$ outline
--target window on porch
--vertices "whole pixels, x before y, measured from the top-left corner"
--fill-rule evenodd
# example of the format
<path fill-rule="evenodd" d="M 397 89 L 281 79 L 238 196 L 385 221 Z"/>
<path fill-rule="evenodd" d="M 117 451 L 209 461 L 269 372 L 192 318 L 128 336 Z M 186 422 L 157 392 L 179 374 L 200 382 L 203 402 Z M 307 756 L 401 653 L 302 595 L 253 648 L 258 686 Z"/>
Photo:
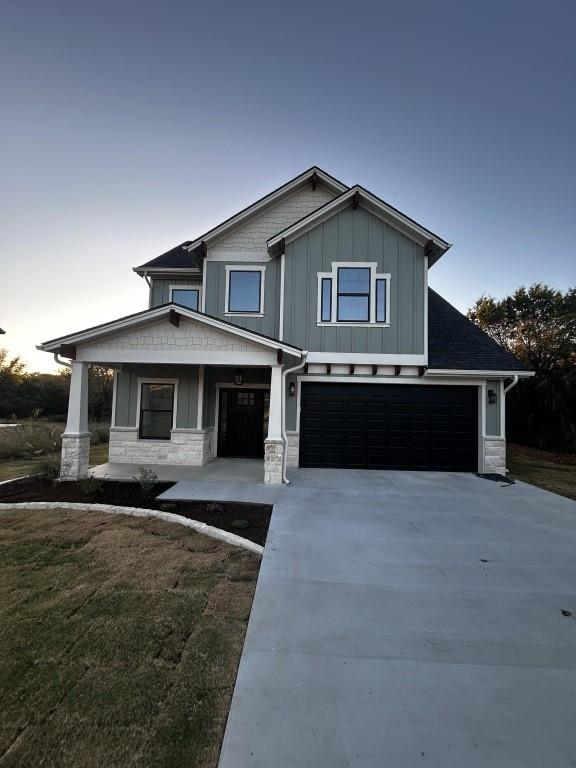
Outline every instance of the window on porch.
<path fill-rule="evenodd" d="M 141 383 L 139 435 L 140 439 L 156 439 L 169 440 L 173 425 L 174 407 L 174 383 Z"/>

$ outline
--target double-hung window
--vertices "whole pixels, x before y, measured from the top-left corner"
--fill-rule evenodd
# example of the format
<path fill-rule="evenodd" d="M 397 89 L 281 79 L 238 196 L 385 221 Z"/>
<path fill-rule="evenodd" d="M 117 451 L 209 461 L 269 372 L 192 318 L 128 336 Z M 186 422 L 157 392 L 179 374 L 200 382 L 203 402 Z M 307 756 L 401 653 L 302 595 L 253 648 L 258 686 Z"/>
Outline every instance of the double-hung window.
<path fill-rule="evenodd" d="M 226 265 L 226 286 L 225 309 L 226 314 L 235 315 L 247 315 L 262 316 L 264 312 L 264 290 L 265 266 L 248 266 Z"/>
<path fill-rule="evenodd" d="M 176 381 L 139 381 L 139 439 L 146 439 L 169 440 L 174 423 Z"/>
<path fill-rule="evenodd" d="M 331 273 L 318 273 L 318 325 L 353 325 L 357 324 L 373 326 L 389 324 L 389 287 L 390 275 L 377 273 L 377 263 L 333 262 Z"/>
<path fill-rule="evenodd" d="M 200 308 L 200 289 L 186 286 L 170 286 L 170 302 L 198 311 Z"/>

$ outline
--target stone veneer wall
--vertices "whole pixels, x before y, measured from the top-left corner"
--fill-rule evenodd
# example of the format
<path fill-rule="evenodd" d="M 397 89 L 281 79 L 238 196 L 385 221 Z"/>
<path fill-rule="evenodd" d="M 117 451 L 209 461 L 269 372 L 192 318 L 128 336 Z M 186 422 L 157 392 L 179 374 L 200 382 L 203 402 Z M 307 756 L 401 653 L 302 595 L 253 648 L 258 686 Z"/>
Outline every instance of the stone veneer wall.
<path fill-rule="evenodd" d="M 118 463 L 153 464 L 167 464 L 196 466 L 204 464 L 213 457 L 213 432 L 212 428 L 201 430 L 176 428 L 171 430 L 171 440 L 142 440 L 138 438 L 138 428 L 112 427 L 110 431 L 109 461 Z"/>
<path fill-rule="evenodd" d="M 506 474 L 506 442 L 505 438 L 497 437 L 484 437 L 484 473 L 491 473 Z"/>
<path fill-rule="evenodd" d="M 76 434 L 67 435 L 65 432 L 62 436 L 61 462 L 60 477 L 61 480 L 77 480 L 88 475 L 90 444 L 90 433 Z"/>
<path fill-rule="evenodd" d="M 264 482 L 267 484 L 282 484 L 282 468 L 283 452 L 284 448 L 282 440 L 265 439 L 264 474 Z"/>
<path fill-rule="evenodd" d="M 287 450 L 287 466 L 291 468 L 297 468 L 299 465 L 299 433 L 295 432 L 287 432 L 287 439 L 288 443 Z"/>

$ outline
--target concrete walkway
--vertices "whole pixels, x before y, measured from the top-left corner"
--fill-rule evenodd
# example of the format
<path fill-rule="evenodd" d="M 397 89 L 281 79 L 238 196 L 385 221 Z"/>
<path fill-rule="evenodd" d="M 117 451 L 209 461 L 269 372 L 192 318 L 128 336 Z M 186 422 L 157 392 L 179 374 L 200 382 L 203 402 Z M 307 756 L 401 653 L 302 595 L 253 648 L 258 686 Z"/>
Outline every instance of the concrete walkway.
<path fill-rule="evenodd" d="M 147 464 L 143 466 L 154 471 L 161 482 L 194 481 L 263 484 L 264 472 L 264 461 L 257 459 L 239 459 L 217 458 L 201 466 Z M 142 465 L 127 463 L 119 463 L 109 462 L 104 464 L 94 466 L 90 471 L 92 476 L 113 480 L 130 481 L 138 477 L 139 470 Z"/>
<path fill-rule="evenodd" d="M 420 765 L 438 768 L 558 768 L 576 765 L 576 503 L 521 483 L 506 487 L 471 475 L 420 473 L 299 470 L 291 473 L 293 484 L 275 505 L 222 750 L 220 768 L 413 768 Z"/>

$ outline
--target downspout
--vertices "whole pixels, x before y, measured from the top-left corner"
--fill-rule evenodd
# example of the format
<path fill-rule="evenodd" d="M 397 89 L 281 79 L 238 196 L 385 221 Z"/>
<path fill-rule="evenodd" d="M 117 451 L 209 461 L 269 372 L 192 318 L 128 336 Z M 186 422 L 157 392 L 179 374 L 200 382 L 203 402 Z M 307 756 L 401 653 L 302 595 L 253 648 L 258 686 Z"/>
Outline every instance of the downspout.
<path fill-rule="evenodd" d="M 286 383 L 287 375 L 303 368 L 306 362 L 308 351 L 303 351 L 300 363 L 291 368 L 284 370 L 282 375 L 281 410 L 281 434 L 284 450 L 283 449 L 282 470 L 282 482 L 288 485 L 290 482 L 287 478 L 287 455 L 288 443 L 285 424 L 286 395 Z"/>
<path fill-rule="evenodd" d="M 58 352 L 54 352 L 53 355 L 55 361 L 58 365 L 72 369 L 72 367 L 71 363 L 65 361 L 60 358 Z"/>
<path fill-rule="evenodd" d="M 512 382 L 504 389 L 504 395 L 505 395 L 517 384 L 519 380 L 519 376 L 515 375 L 513 378 Z"/>

